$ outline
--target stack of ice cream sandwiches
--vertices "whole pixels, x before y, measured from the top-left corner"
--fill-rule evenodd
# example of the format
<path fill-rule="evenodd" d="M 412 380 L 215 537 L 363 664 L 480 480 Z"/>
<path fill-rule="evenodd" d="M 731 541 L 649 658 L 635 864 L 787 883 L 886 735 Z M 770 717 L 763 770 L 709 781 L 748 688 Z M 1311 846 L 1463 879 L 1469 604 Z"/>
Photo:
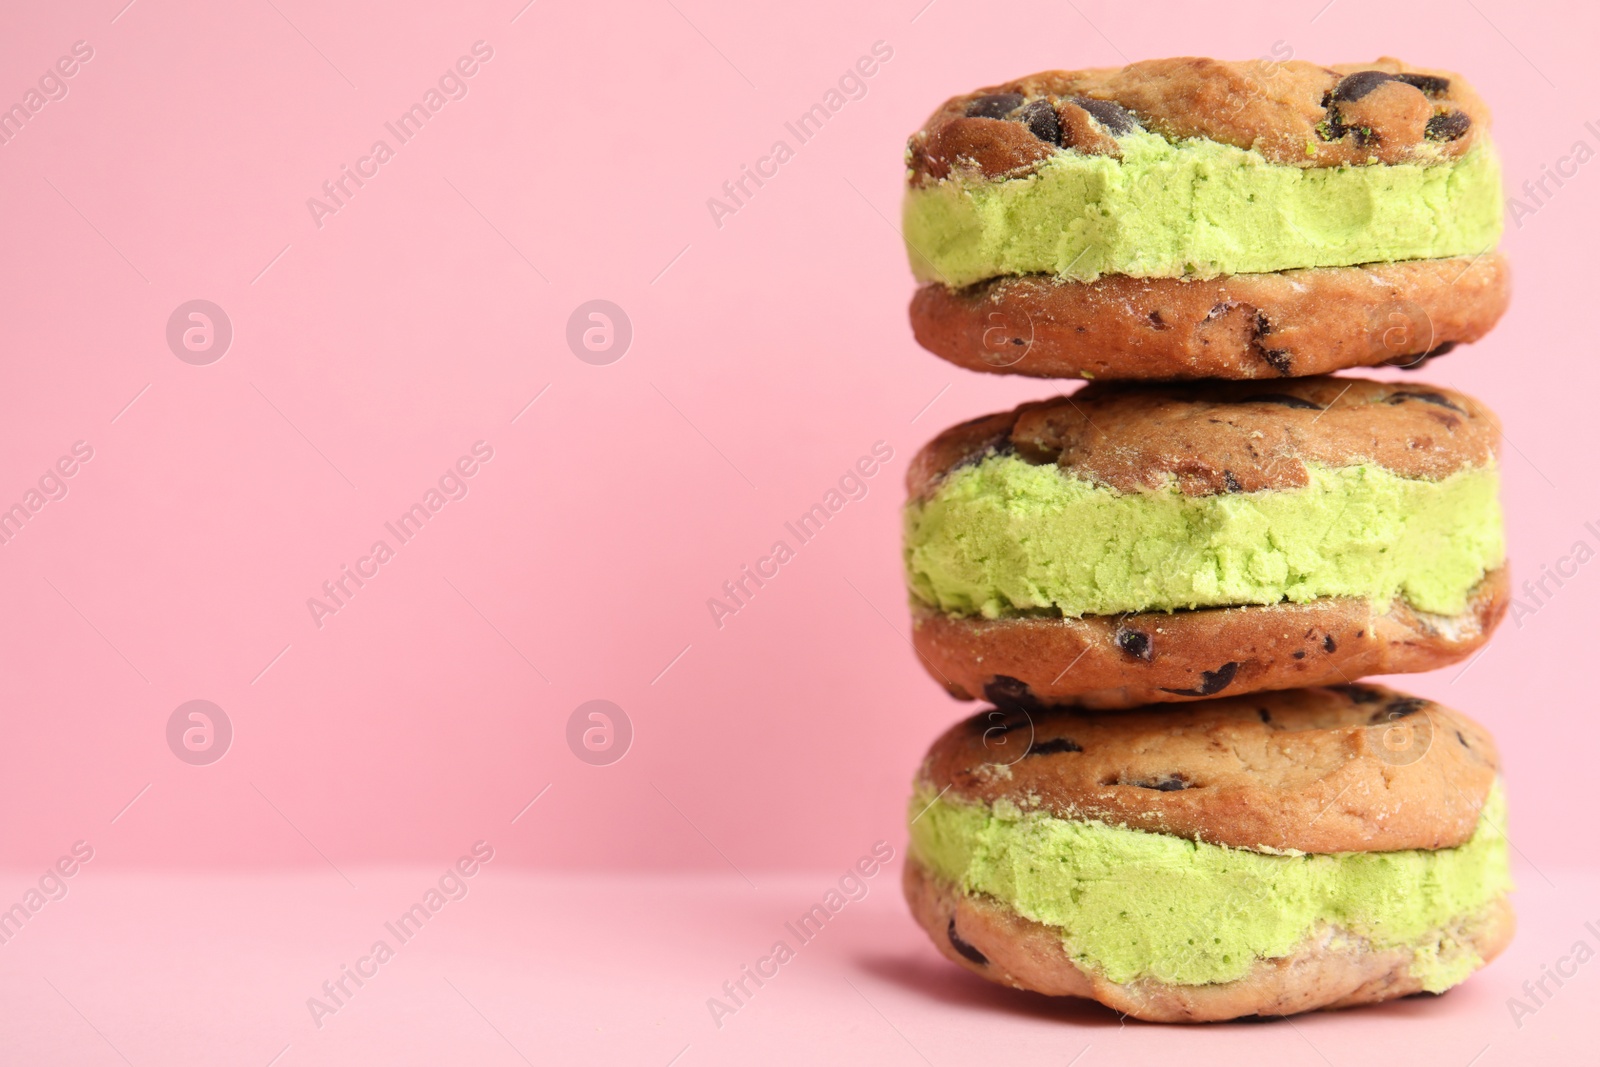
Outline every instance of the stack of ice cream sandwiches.
<path fill-rule="evenodd" d="M 914 916 L 948 959 L 999 984 L 1094 999 L 1135 1017 L 1169 1022 L 1262 1018 L 1448 990 L 1502 951 L 1513 933 L 1504 809 L 1495 741 L 1462 713 L 1360 679 L 1435 669 L 1473 656 L 1506 611 L 1508 585 L 1498 490 L 1499 423 L 1477 400 L 1433 384 L 1327 374 L 1383 364 L 1412 368 L 1490 330 L 1509 300 L 1508 269 L 1499 254 L 1500 181 L 1485 105 L 1459 76 L 1387 60 L 1346 67 L 1181 58 L 1106 70 L 1042 73 L 947 101 L 909 141 L 903 231 L 919 286 L 910 311 L 916 339 L 935 354 L 972 370 L 1091 381 L 1074 391 L 948 428 L 920 451 L 909 472 L 903 555 L 920 660 L 953 697 L 989 704 L 935 741 L 914 781 L 904 888 Z"/>

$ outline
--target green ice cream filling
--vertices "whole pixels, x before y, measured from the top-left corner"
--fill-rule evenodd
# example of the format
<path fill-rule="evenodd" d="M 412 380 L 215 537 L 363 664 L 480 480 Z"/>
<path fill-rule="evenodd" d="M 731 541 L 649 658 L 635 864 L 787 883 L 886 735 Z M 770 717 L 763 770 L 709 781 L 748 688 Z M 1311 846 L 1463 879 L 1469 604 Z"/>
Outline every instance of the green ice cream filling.
<path fill-rule="evenodd" d="M 1374 464 L 1334 468 L 1311 465 L 1305 487 L 1194 497 L 1170 488 L 1127 493 L 1092 483 L 1052 465 L 1033 465 L 1013 455 L 992 455 L 947 475 L 929 499 L 910 503 L 904 513 L 904 557 L 910 591 L 919 600 L 946 613 L 994 618 L 1024 614 L 1081 615 L 1310 601 L 1322 597 L 1364 597 L 1386 605 L 1399 596 L 1417 611 L 1453 616 L 1466 610 L 1473 587 L 1505 558 L 1495 466 L 1467 468 L 1438 480 L 1406 478 Z"/>
<path fill-rule="evenodd" d="M 929 788 L 919 787 L 912 801 L 911 854 L 946 882 L 999 901 L 1028 919 L 1056 928 L 1075 963 L 1118 984 L 1146 978 L 1183 986 L 1225 982 L 1244 977 L 1257 959 L 1285 958 L 1318 930 L 1329 926 L 1381 949 L 1406 946 L 1415 952 L 1411 972 L 1428 991 L 1440 992 L 1461 981 L 1484 961 L 1451 930 L 1511 889 L 1502 792 L 1497 782 L 1486 799 L 1473 838 L 1456 848 L 1323 854 L 1257 852 L 1087 821 L 1067 820 L 1000 801 L 993 808 L 941 799 Z"/>
<path fill-rule="evenodd" d="M 1260 153 L 1200 138 L 1173 142 L 1145 130 L 1119 138 L 1123 159 L 1062 150 L 1025 177 L 1000 181 L 959 175 L 906 191 L 902 228 L 917 279 L 959 287 L 998 275 L 1043 272 L 1084 282 L 1108 273 L 1148 277 L 1192 277 L 1478 254 L 1496 245 L 1502 227 L 1499 161 L 1486 139 L 1455 160 L 1427 164 L 1377 164 L 1318 168 L 1269 163 Z"/>

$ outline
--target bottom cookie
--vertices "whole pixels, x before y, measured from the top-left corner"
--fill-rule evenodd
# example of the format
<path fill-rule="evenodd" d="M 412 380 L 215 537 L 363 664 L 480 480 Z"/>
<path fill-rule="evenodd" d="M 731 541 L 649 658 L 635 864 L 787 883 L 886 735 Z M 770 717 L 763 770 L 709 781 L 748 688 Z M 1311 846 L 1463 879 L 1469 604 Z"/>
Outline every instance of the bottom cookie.
<path fill-rule="evenodd" d="M 1264 1018 L 1385 1001 L 1432 990 L 1414 972 L 1418 951 L 1411 948 L 1376 948 L 1362 938 L 1328 925 L 1318 930 L 1287 957 L 1257 960 L 1243 979 L 1204 985 L 1178 985 L 1146 979 L 1116 984 L 1075 963 L 1059 930 L 1025 918 L 991 898 L 968 894 L 937 878 L 914 857 L 906 862 L 902 884 L 913 915 L 945 958 L 999 984 L 1051 995 L 1091 998 L 1121 1013 L 1151 1022 L 1205 1022 L 1257 1017 Z M 1516 924 L 1509 903 L 1502 896 L 1439 935 L 1487 963 L 1510 942 Z"/>
<path fill-rule="evenodd" d="M 1048 994 L 1086 997 L 1150 1021 L 1210 1021 L 1342 1007 L 1452 988 L 1501 952 L 1514 932 L 1504 794 L 1494 740 L 1478 723 L 1431 701 L 1374 685 L 1280 691 L 1107 713 L 1064 708 L 983 712 L 953 726 L 932 744 L 917 774 L 910 803 L 905 891 L 914 915 L 946 957 L 995 982 Z"/>
<path fill-rule="evenodd" d="M 1088 284 L 1039 275 L 1006 276 L 955 291 L 935 282 L 918 289 L 911 306 L 911 320 L 917 341 L 933 353 L 971 370 L 1034 376 L 1134 379 L 1267 378 L 1313 375 L 1345 368 L 1392 363 L 1409 366 L 1485 335 L 1505 311 L 1510 295 L 1509 268 L 1500 254 L 1226 276 L 1208 280 L 1106 276 Z"/>
<path fill-rule="evenodd" d="M 1503 566 L 1486 575 L 1472 595 L 1465 613 L 1448 617 L 1417 612 L 1400 600 L 1384 608 L 1359 598 L 1322 598 L 1307 603 L 1142 613 L 1125 616 L 1031 617 L 992 619 L 954 617 L 913 602 L 913 644 L 928 671 L 957 699 L 984 698 L 1001 705 L 1067 704 L 1107 709 L 1352 681 L 1368 675 L 1427 671 L 1461 660 L 1481 647 L 1505 612 L 1509 599 L 1509 572 Z"/>

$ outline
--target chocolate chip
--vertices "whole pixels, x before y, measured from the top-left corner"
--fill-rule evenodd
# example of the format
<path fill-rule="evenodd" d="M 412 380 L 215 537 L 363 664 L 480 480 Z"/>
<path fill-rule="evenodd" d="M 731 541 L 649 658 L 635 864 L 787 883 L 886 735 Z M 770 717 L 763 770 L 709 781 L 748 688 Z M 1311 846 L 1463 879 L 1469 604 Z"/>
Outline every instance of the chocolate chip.
<path fill-rule="evenodd" d="M 1040 710 L 1042 706 L 1027 683 L 1011 676 L 997 675 L 984 685 L 983 696 L 999 708 L 1005 711 L 1027 712 Z"/>
<path fill-rule="evenodd" d="M 1138 124 L 1130 112 L 1116 102 L 1099 100 L 1085 97 L 1073 97 L 1072 102 L 1085 110 L 1113 135 L 1121 135 L 1133 131 Z"/>
<path fill-rule="evenodd" d="M 1390 395 L 1387 402 L 1392 405 L 1402 403 L 1409 399 L 1413 399 L 1449 409 L 1464 415 L 1468 413 L 1440 393 L 1429 391 L 1409 391 L 1407 392 L 1396 392 Z"/>
<path fill-rule="evenodd" d="M 1458 139 L 1467 133 L 1472 122 L 1464 112 L 1452 111 L 1433 116 L 1427 121 L 1424 131 L 1427 140 L 1448 142 Z"/>
<path fill-rule="evenodd" d="M 1379 702 L 1383 697 L 1381 693 L 1369 687 L 1358 685 L 1338 685 L 1329 687 L 1333 691 L 1342 692 L 1354 703 L 1359 705 Z"/>
<path fill-rule="evenodd" d="M 1450 84 L 1449 79 L 1439 76 L 1417 73 L 1401 73 L 1394 75 L 1395 80 L 1401 81 L 1416 87 L 1429 97 L 1441 96 L 1448 91 Z"/>
<path fill-rule="evenodd" d="M 1060 753 L 1068 753 L 1083 752 L 1082 746 L 1068 738 L 1055 738 L 1042 741 L 1036 741 L 1027 754 L 1031 756 L 1036 755 L 1046 755 Z"/>
<path fill-rule="evenodd" d="M 986 966 L 989 962 L 986 956 L 974 946 L 962 939 L 957 933 L 955 919 L 952 914 L 947 929 L 947 936 L 952 948 L 964 958 L 981 966 Z"/>
<path fill-rule="evenodd" d="M 1255 1024 L 1279 1022 L 1287 1018 L 1283 1015 L 1272 1015 L 1250 1014 L 1236 1017 L 1227 1021 L 1235 1023 Z"/>
<path fill-rule="evenodd" d="M 1312 401 L 1288 394 L 1270 393 L 1260 393 L 1240 402 L 1250 402 L 1278 404 L 1292 409 L 1313 410 L 1319 411 L 1323 410 L 1322 406 Z"/>
<path fill-rule="evenodd" d="M 1154 328 L 1159 330 L 1167 328 L 1159 310 L 1154 310 L 1149 313 L 1148 318 Z"/>
<path fill-rule="evenodd" d="M 967 106 L 965 113 L 967 117 L 1002 118 L 1023 104 L 1024 96 L 1018 93 L 988 94 L 975 98 Z"/>
<path fill-rule="evenodd" d="M 1414 697 L 1400 697 L 1390 701 L 1383 709 L 1372 714 L 1370 721 L 1376 723 L 1383 721 L 1394 721 L 1411 715 L 1425 708 L 1429 702 L 1423 699 Z"/>
<path fill-rule="evenodd" d="M 1323 642 L 1323 646 L 1326 652 L 1331 653 L 1337 651 L 1337 644 L 1333 636 L 1331 635 L 1325 635 Z"/>
<path fill-rule="evenodd" d="M 1142 788 L 1165 792 L 1178 791 L 1193 787 L 1193 783 L 1184 775 L 1180 773 L 1169 773 L 1158 778 L 1123 782 L 1117 784 L 1131 785 Z"/>
<path fill-rule="evenodd" d="M 1257 712 L 1261 722 L 1265 724 L 1271 722 L 1271 716 L 1269 710 L 1265 708 L 1258 708 Z"/>
<path fill-rule="evenodd" d="M 1458 730 L 1455 732 L 1459 742 L 1460 742 L 1463 747 L 1471 748 L 1470 744 L 1461 732 Z"/>
<path fill-rule="evenodd" d="M 1313 402 L 1290 394 L 1276 393 L 1257 393 L 1245 396 L 1212 398 L 1214 403 L 1238 404 L 1257 403 L 1265 403 L 1276 404 L 1295 409 L 1322 411 L 1323 407 Z"/>
<path fill-rule="evenodd" d="M 1329 95 L 1330 101 L 1351 102 L 1359 100 L 1370 93 L 1383 83 L 1394 80 L 1394 76 L 1386 72 L 1375 70 L 1366 70 L 1353 73 L 1344 77 L 1334 88 Z"/>
<path fill-rule="evenodd" d="M 1292 653 L 1292 658 L 1296 660 L 1303 660 L 1307 654 L 1305 650 L 1300 650 Z"/>
<path fill-rule="evenodd" d="M 1049 101 L 1041 98 L 1032 102 L 1023 108 L 1020 117 L 1036 138 L 1044 142 L 1057 145 L 1061 144 L 1061 130 L 1056 111 Z"/>
<path fill-rule="evenodd" d="M 1239 666 L 1238 662 L 1226 662 L 1214 671 L 1206 671 L 1201 673 L 1201 684 L 1196 688 L 1184 690 L 1167 688 L 1162 691 L 1177 695 L 1203 697 L 1212 695 L 1226 688 L 1234 679 Z"/>
<path fill-rule="evenodd" d="M 1396 366 L 1404 370 L 1413 370 L 1421 368 L 1425 363 L 1437 357 L 1448 353 L 1458 346 L 1459 342 L 1453 340 L 1444 342 L 1419 355 L 1401 355 L 1385 361 L 1384 365 Z"/>
<path fill-rule="evenodd" d="M 1291 373 L 1291 361 L 1287 349 L 1269 349 L 1261 339 L 1272 332 L 1271 324 L 1266 315 L 1257 309 L 1250 346 L 1254 352 L 1280 374 L 1287 376 Z"/>
<path fill-rule="evenodd" d="M 1224 470 L 1223 475 L 1225 489 L 1229 493 L 1237 493 L 1242 492 L 1242 487 L 1231 471 Z"/>
<path fill-rule="evenodd" d="M 1142 660 L 1149 661 L 1153 655 L 1153 643 L 1149 634 L 1143 631 L 1131 629 L 1120 629 L 1115 636 L 1115 640 L 1118 646 L 1124 653 Z"/>

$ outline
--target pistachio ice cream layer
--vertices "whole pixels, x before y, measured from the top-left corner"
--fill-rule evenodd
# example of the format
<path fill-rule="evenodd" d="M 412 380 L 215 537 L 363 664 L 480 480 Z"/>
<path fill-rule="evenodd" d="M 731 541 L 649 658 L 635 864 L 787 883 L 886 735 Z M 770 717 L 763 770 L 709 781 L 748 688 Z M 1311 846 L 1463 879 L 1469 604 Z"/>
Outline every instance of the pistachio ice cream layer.
<path fill-rule="evenodd" d="M 1363 597 L 1387 604 L 1399 597 L 1419 612 L 1453 616 L 1465 610 L 1474 587 L 1505 558 L 1494 463 L 1464 468 L 1439 479 L 1405 477 L 1377 464 L 1336 467 L 1307 464 L 1307 485 L 1246 492 L 1191 496 L 1176 487 L 1129 493 L 1082 478 L 1053 464 L 1033 464 L 1013 454 L 995 453 L 949 472 L 931 493 L 908 504 L 904 516 L 904 560 L 913 597 L 945 613 L 993 618 L 1037 614 L 1072 617 L 1219 606 L 1304 603 L 1323 597 Z"/>
<path fill-rule="evenodd" d="M 1459 157 L 1436 162 L 1305 167 L 1271 162 L 1257 151 L 1201 138 L 1173 141 L 1140 129 L 1119 138 L 1122 158 L 1060 150 L 1025 176 L 996 181 L 975 173 L 959 174 L 908 188 L 903 207 L 903 229 L 913 270 L 919 280 L 960 287 L 999 275 L 1040 273 L 1089 282 L 1104 274 L 1205 278 L 1223 275 L 1479 254 L 1494 247 L 1501 232 L 1500 166 L 1487 137 Z"/>
<path fill-rule="evenodd" d="M 1066 948 L 1078 966 L 1118 984 L 1147 979 L 1178 985 L 1221 983 L 1244 978 L 1258 960 L 1287 957 L 1311 936 L 1330 928 L 1380 949 L 1404 947 L 1413 951 L 1412 973 L 1428 991 L 1439 992 L 1458 983 L 1484 962 L 1475 950 L 1450 933 L 1501 898 L 1511 888 L 1502 791 L 1496 783 L 1484 804 L 1474 834 L 1466 843 L 1446 849 L 1314 854 L 1253 851 L 1023 809 L 1006 800 L 987 805 L 946 800 L 923 784 L 912 799 L 911 857 L 963 892 L 987 896 L 1029 919 L 1059 930 Z"/>

